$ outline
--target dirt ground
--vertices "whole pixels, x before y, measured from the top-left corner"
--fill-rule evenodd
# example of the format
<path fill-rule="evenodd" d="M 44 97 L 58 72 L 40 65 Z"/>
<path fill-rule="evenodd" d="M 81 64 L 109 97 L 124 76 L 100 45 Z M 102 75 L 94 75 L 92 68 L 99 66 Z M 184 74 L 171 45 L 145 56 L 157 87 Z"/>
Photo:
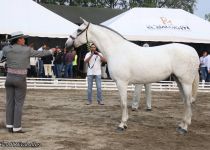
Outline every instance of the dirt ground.
<path fill-rule="evenodd" d="M 129 100 L 129 112 L 128 129 L 124 132 L 120 133 L 115 130 L 121 119 L 121 112 L 118 91 L 104 91 L 103 95 L 105 102 L 104 106 L 98 105 L 95 99 L 93 104 L 89 106 L 85 105 L 86 101 L 86 91 L 70 90 L 28 90 L 27 97 L 24 105 L 22 126 L 26 133 L 22 134 L 13 134 L 9 133 L 2 126 L 0 130 L 0 142 L 34 142 L 42 144 L 37 148 L 23 148 L 21 149 L 50 150 L 134 150 L 210 150 L 210 93 L 199 93 L 197 101 L 193 106 L 193 112 L 192 123 L 189 127 L 188 135 L 179 135 L 176 131 L 176 127 L 182 116 L 183 110 L 183 105 L 178 92 L 152 92 L 153 104 L 153 112 L 145 112 L 145 104 L 144 93 L 141 102 L 142 105 L 140 110 L 136 112 L 132 112 L 130 108 L 130 104 L 132 97 L 132 92 L 129 92 L 128 96 Z M 0 89 L 0 118 L 4 123 L 5 115 L 5 93 L 4 89 Z M 22 148 L 0 147 L 0 149 L 8 150 L 13 149 L 18 150 Z"/>

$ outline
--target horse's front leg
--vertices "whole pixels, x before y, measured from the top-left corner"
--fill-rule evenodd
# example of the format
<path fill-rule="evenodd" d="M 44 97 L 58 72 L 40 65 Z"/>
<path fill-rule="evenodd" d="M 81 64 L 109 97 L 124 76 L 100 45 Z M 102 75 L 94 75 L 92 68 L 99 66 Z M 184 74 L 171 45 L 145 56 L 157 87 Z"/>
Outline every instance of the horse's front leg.
<path fill-rule="evenodd" d="M 120 124 L 117 129 L 120 131 L 122 131 L 127 128 L 127 124 L 126 124 L 128 119 L 128 115 L 127 100 L 127 87 L 128 83 L 120 81 L 119 82 L 118 80 L 117 85 L 120 95 L 121 103 L 122 115 L 122 119 Z"/>

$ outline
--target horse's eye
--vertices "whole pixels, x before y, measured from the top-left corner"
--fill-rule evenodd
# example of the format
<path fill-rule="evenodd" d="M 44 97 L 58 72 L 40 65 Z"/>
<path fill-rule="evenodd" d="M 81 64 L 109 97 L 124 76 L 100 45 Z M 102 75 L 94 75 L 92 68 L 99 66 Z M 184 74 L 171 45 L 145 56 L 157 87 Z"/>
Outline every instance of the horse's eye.
<path fill-rule="evenodd" d="M 77 30 L 78 34 L 79 33 L 83 31 L 80 29 Z"/>

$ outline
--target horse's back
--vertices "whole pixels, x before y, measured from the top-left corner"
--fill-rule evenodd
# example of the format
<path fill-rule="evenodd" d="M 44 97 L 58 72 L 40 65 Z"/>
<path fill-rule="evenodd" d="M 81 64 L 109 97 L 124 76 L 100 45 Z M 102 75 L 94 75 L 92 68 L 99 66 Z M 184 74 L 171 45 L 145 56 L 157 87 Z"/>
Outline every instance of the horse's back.
<path fill-rule="evenodd" d="M 182 54 L 189 54 L 191 56 L 196 56 L 197 58 L 198 55 L 195 49 L 192 47 L 188 45 L 184 44 L 177 43 L 174 43 L 170 44 L 166 44 L 166 46 L 168 46 L 171 51 L 172 49 L 175 53 Z"/>
<path fill-rule="evenodd" d="M 188 79 L 190 78 L 193 80 L 196 73 L 197 73 L 199 66 L 200 62 L 199 61 L 199 57 L 196 51 L 193 47 L 184 44 L 175 43 L 171 44 L 165 45 L 168 46 L 168 51 L 170 51 L 171 55 L 170 54 L 171 63 L 173 71 L 173 75 L 174 74 L 179 77 L 185 79 L 183 78 Z"/>

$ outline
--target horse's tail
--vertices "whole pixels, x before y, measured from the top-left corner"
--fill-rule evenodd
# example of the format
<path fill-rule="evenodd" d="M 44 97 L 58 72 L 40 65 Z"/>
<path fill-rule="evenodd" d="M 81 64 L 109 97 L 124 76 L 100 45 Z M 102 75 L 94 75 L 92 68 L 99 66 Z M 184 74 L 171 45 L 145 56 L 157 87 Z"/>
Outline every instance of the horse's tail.
<path fill-rule="evenodd" d="M 196 100 L 197 92 L 199 84 L 199 74 L 198 71 L 194 79 L 192 86 L 192 97 L 191 101 L 192 103 Z"/>

